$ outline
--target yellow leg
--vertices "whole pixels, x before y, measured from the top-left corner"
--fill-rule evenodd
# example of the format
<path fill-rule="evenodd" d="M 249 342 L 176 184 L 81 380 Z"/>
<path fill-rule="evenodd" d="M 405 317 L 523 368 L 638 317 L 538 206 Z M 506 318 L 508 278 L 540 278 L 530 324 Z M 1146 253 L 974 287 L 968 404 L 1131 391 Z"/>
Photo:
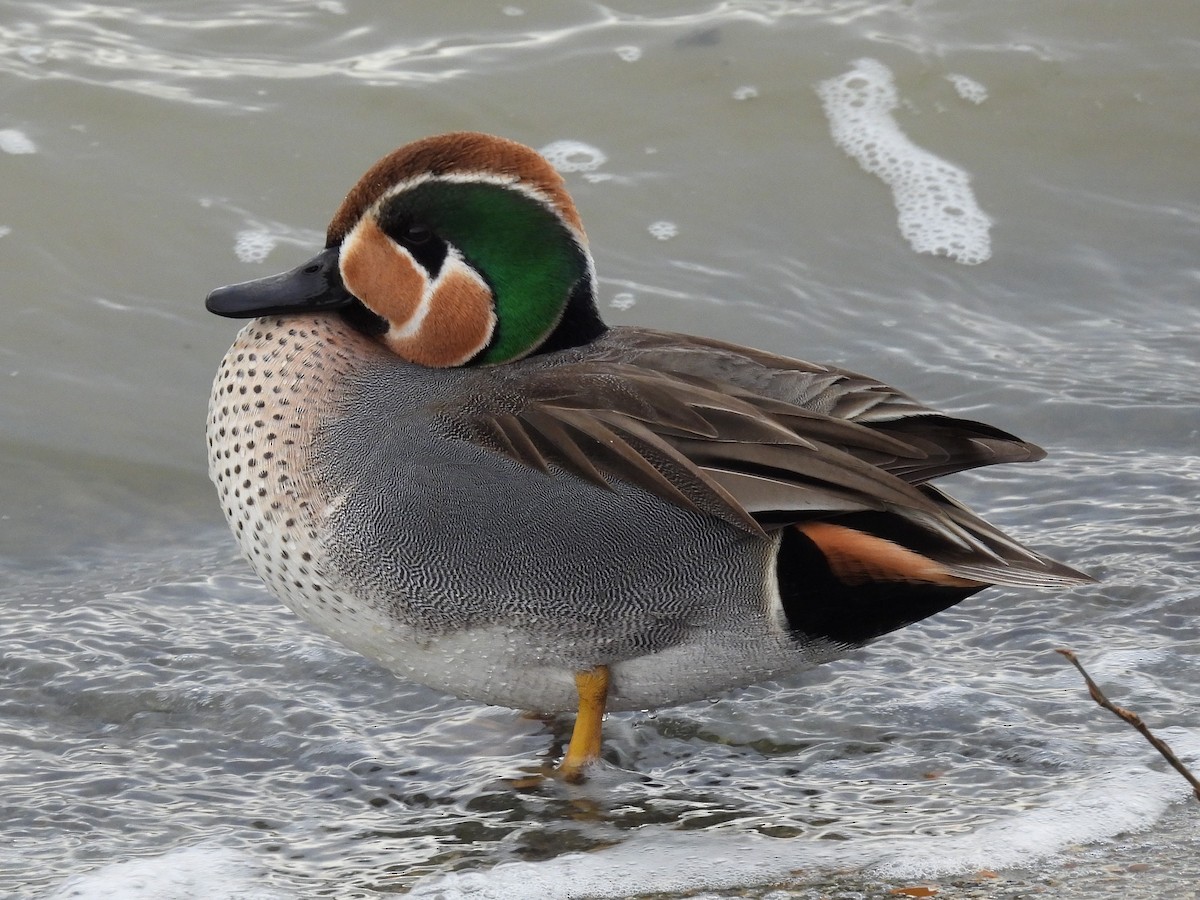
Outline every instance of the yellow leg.
<path fill-rule="evenodd" d="M 558 770 L 560 777 L 569 782 L 576 783 L 583 780 L 583 767 L 599 758 L 602 739 L 602 723 L 605 710 L 609 680 L 608 666 L 600 665 L 590 670 L 576 673 L 575 680 L 579 701 L 579 709 L 568 748 Z"/>

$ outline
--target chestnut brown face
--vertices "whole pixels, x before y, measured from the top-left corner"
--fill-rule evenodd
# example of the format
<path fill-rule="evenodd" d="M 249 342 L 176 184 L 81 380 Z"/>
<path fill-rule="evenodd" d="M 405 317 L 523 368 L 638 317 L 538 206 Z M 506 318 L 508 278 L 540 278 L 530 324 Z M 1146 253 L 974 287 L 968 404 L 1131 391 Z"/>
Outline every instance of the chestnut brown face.
<path fill-rule="evenodd" d="M 341 246 L 340 265 L 342 280 L 349 292 L 388 324 L 380 338 L 393 352 L 409 361 L 432 367 L 458 366 L 467 363 L 486 349 L 497 326 L 492 290 L 454 248 L 445 248 L 435 272 L 430 272 L 410 250 L 383 231 L 372 216 L 359 221 Z"/>
<path fill-rule="evenodd" d="M 538 351 L 590 341 L 605 330 L 594 308 L 594 276 L 579 217 L 556 171 L 533 150 L 510 141 L 480 134 L 448 134 L 406 145 L 378 162 L 349 193 L 329 226 L 327 249 L 290 273 L 213 291 L 207 304 L 210 311 L 235 317 L 342 308 L 352 322 L 371 322 L 370 332 L 398 356 L 415 363 L 435 367 L 504 363 Z"/>

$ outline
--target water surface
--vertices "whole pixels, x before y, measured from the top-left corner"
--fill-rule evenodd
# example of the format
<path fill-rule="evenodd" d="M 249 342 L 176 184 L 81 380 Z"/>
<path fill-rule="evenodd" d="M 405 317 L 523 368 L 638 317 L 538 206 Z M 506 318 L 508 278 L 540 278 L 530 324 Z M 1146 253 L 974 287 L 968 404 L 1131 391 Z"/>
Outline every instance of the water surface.
<path fill-rule="evenodd" d="M 893 887 L 927 883 L 960 895 L 1161 896 L 1196 873 L 1197 817 L 1185 786 L 1132 731 L 1091 704 L 1053 647 L 1072 646 L 1118 701 L 1137 710 L 1197 765 L 1200 437 L 1200 110 L 1195 3 L 747 2 L 437 4 L 200 2 L 177 8 L 136 0 L 121 6 L 22 2 L 0 4 L 0 240 L 6 319 L 0 346 L 0 554 L 6 627 L 0 633 L 0 892 L 20 898 L 59 896 L 195 897 L 628 896 L 661 889 L 702 896 L 885 896 Z M 608 320 L 690 331 L 867 371 L 939 407 L 986 420 L 1048 447 L 1047 462 L 954 478 L 953 491 L 1013 533 L 1103 579 L 1101 586 L 1056 594 L 996 589 L 852 657 L 797 678 L 674 709 L 609 716 L 607 763 L 587 785 L 516 792 L 503 780 L 551 752 L 567 730 L 407 685 L 311 631 L 264 592 L 235 553 L 204 471 L 203 425 L 209 380 L 234 328 L 201 308 L 209 288 L 290 268 L 319 246 L 326 219 L 367 164 L 410 138 L 460 128 L 494 131 L 539 147 L 567 139 L 597 150 L 604 162 L 566 175 L 589 230 Z M 912 142 L 963 169 L 990 226 L 990 259 L 973 267 L 914 252 L 900 231 L 890 189 L 835 146 L 816 86 L 872 58 L 895 78 L 897 125 Z"/>

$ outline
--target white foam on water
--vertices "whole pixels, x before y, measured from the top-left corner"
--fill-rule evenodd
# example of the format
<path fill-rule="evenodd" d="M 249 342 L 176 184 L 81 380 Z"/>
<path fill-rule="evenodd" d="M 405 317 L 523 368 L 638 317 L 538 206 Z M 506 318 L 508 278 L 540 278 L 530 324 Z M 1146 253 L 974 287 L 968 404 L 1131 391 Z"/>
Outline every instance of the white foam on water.
<path fill-rule="evenodd" d="M 17 129 L 0 129 L 0 151 L 13 155 L 30 154 L 37 152 L 37 147 L 34 141 L 23 132 Z"/>
<path fill-rule="evenodd" d="M 278 243 L 278 239 L 267 231 L 256 229 L 248 229 L 237 232 L 235 241 L 234 252 L 240 261 L 250 263 L 263 262 Z"/>
<path fill-rule="evenodd" d="M 571 140 L 557 140 L 540 149 L 539 153 L 560 173 L 573 172 L 590 172 L 600 167 L 607 159 L 604 153 L 598 149 L 582 142 Z"/>
<path fill-rule="evenodd" d="M 952 84 L 960 98 L 978 105 L 987 99 L 988 93 L 986 88 L 979 82 L 964 75 L 952 73 L 945 76 L 948 81 Z"/>
<path fill-rule="evenodd" d="M 674 223 L 666 220 L 653 222 L 648 226 L 648 230 L 651 235 L 657 239 L 663 241 L 673 239 L 678 233 L 678 226 Z"/>
<path fill-rule="evenodd" d="M 411 898 L 435 898 L 441 900 L 507 900 L 516 896 L 529 900 L 564 900 L 575 897 L 616 898 L 646 894 L 727 889 L 778 881 L 800 866 L 845 867 L 847 858 L 852 858 L 851 866 L 860 867 L 869 861 L 865 854 L 854 860 L 853 850 L 840 846 L 810 846 L 800 853 L 791 841 L 753 834 L 709 835 L 654 830 L 648 833 L 644 830 L 619 846 L 595 852 L 567 854 L 543 863 L 509 862 L 484 871 L 459 873 L 420 880 L 407 896 Z"/>
<path fill-rule="evenodd" d="M 848 73 L 820 82 L 816 89 L 830 123 L 833 142 L 869 172 L 891 186 L 901 232 L 916 252 L 945 256 L 964 264 L 978 264 L 990 258 L 990 219 L 977 205 L 967 172 L 919 147 L 904 134 L 891 114 L 899 102 L 891 71 L 876 59 L 859 59 Z"/>
<path fill-rule="evenodd" d="M 881 876 L 897 879 L 926 878 L 977 871 L 1025 867 L 1054 857 L 1070 846 L 1093 843 L 1119 835 L 1147 828 L 1187 791 L 1185 784 L 1176 773 L 1124 770 L 1100 773 L 1088 786 L 1051 791 L 1041 796 L 1039 805 L 1004 820 L 998 820 L 967 834 L 913 843 L 872 867 Z"/>
<path fill-rule="evenodd" d="M 24 45 L 17 48 L 17 54 L 25 61 L 32 64 L 42 64 L 50 57 L 46 47 L 38 45 Z"/>
<path fill-rule="evenodd" d="M 1155 757 L 1148 745 L 1144 752 L 1122 739 L 1122 748 L 1136 754 L 1118 758 L 1118 765 L 1080 782 L 1038 796 L 1036 803 L 964 833 L 881 835 L 879 839 L 837 842 L 804 838 L 774 838 L 722 829 L 706 833 L 682 832 L 663 827 L 644 828 L 619 845 L 594 852 L 567 854 L 548 861 L 503 863 L 490 869 L 425 877 L 416 882 L 408 897 L 444 900 L 489 900 L 519 896 L 531 900 L 563 900 L 580 896 L 603 898 L 677 891 L 723 890 L 788 882 L 799 869 L 807 874 L 860 872 L 871 879 L 917 881 L 976 872 L 982 869 L 1018 869 L 1046 863 L 1070 847 L 1102 841 L 1150 827 L 1173 802 L 1186 802 L 1192 792 L 1173 770 L 1147 766 Z M 1159 731 L 1180 757 L 1188 761 L 1200 755 L 1200 731 L 1171 728 Z"/>
<path fill-rule="evenodd" d="M 180 849 L 155 857 L 128 860 L 110 864 L 89 873 L 69 878 L 45 900 L 207 900 L 287 900 L 291 896 L 263 884 L 265 869 L 246 853 L 226 848 L 199 846 Z"/>

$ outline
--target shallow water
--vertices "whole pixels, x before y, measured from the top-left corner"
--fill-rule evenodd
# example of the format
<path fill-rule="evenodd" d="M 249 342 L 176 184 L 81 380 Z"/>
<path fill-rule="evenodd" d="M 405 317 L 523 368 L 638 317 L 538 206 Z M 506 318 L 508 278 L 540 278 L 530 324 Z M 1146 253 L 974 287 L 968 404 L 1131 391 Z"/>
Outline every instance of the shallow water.
<path fill-rule="evenodd" d="M 663 889 L 699 896 L 785 896 L 874 896 L 911 883 L 1004 897 L 1035 886 L 1061 896 L 1158 895 L 1196 873 L 1197 816 L 1186 787 L 1131 730 L 1093 705 L 1053 647 L 1071 646 L 1117 701 L 1138 710 L 1193 766 L 1200 765 L 1197 565 L 1200 561 L 1200 267 L 1200 94 L 1196 4 L 750 2 L 437 4 L 200 2 L 176 9 L 139 0 L 126 5 L 0 4 L 0 244 L 7 312 L 0 347 L 0 553 L 6 626 L 0 634 L 0 894 L 62 897 L 626 896 Z M 308 629 L 264 592 L 235 553 L 204 472 L 203 425 L 209 380 L 234 328 L 202 311 L 209 288 L 291 267 L 319 245 L 326 218 L 367 164 L 405 140 L 458 127 L 494 131 L 539 147 L 570 139 L 601 152 L 603 163 L 566 175 L 589 229 L 609 320 L 691 331 L 867 371 L 935 405 L 1009 428 L 1051 450 L 1047 462 L 954 478 L 954 493 L 1034 545 L 1104 580 L 1062 595 L 996 589 L 850 658 L 787 681 L 676 709 L 608 717 L 608 762 L 587 785 L 517 792 L 503 781 L 551 751 L 566 729 L 404 684 Z M 891 71 L 899 101 L 894 122 L 914 144 L 963 169 L 990 227 L 990 259 L 972 267 L 914 251 L 900 230 L 890 188 L 836 147 L 816 87 L 868 58 Z M 964 78 L 987 94 L 962 97 Z"/>

